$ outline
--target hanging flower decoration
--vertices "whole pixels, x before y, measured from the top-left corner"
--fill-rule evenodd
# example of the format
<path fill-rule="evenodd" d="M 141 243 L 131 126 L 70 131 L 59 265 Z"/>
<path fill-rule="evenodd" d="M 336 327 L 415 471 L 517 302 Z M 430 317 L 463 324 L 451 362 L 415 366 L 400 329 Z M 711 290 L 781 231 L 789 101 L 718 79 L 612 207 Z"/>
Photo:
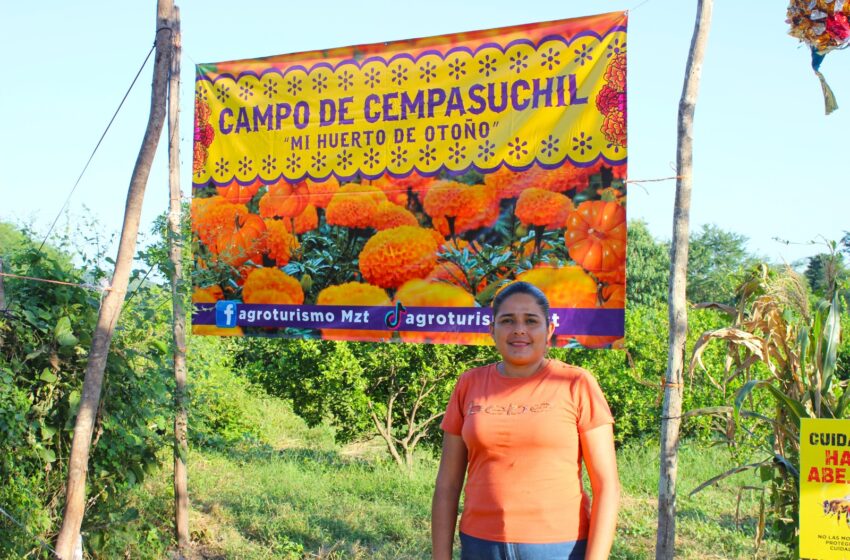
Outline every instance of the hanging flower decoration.
<path fill-rule="evenodd" d="M 812 54 L 812 67 L 821 83 L 825 104 L 825 113 L 829 114 L 838 108 L 836 98 L 819 69 L 826 54 L 835 49 L 844 48 L 850 45 L 850 3 L 845 0 L 791 0 L 788 7 L 786 22 L 790 25 L 789 34 L 810 46 Z"/>

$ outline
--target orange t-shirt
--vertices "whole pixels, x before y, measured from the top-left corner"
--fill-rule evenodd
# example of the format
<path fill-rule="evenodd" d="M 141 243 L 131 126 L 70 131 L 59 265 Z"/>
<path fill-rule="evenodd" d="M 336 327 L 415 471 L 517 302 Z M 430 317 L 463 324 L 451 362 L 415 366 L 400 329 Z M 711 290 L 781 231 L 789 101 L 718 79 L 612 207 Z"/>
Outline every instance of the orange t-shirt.
<path fill-rule="evenodd" d="M 595 379 L 586 370 L 551 359 L 541 370 L 526 378 L 510 378 L 499 374 L 494 364 L 469 370 L 460 377 L 452 394 L 441 426 L 444 431 L 462 437 L 468 450 L 468 468 L 460 530 L 470 536 L 499 542 L 544 543 L 580 540 L 587 537 L 589 522 L 589 500 L 582 488 L 580 433 L 614 421 L 607 403 Z"/>

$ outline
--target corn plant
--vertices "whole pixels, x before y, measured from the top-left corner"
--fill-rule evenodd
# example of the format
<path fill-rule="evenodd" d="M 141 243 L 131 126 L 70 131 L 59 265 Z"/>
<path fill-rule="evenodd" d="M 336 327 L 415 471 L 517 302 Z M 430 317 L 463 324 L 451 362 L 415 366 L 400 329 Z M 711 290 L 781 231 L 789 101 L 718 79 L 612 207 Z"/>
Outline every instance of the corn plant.
<path fill-rule="evenodd" d="M 756 452 L 756 460 L 721 473 L 697 487 L 692 494 L 733 474 L 757 468 L 768 490 L 774 527 L 780 539 L 796 547 L 799 506 L 799 431 L 801 418 L 847 418 L 850 391 L 847 387 L 848 381 L 840 381 L 835 374 L 840 331 L 838 291 L 833 289 L 831 301 L 820 300 L 813 303 L 804 280 L 790 268 L 778 273 L 761 264 L 746 279 L 738 290 L 737 306 L 706 304 L 728 314 L 732 320 L 729 326 L 704 333 L 694 347 L 690 365 L 691 375 L 701 365 L 708 380 L 723 392 L 735 379 L 741 383 L 731 405 L 690 411 L 685 415 L 714 415 L 725 419 L 725 436 L 732 445 L 744 442 Z M 724 342 L 727 348 L 726 369 L 722 377 L 702 367 L 701 356 L 712 341 Z M 758 525 L 757 548 L 763 536 L 764 512 Z"/>

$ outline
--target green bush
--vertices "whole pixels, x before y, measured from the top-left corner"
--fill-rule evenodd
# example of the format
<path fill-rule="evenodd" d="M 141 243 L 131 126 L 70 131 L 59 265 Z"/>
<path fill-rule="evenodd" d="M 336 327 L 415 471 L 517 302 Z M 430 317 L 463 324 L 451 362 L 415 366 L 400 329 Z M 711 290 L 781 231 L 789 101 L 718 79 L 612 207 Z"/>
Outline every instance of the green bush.
<path fill-rule="evenodd" d="M 193 336 L 188 339 L 189 373 L 189 427 L 190 443 L 204 447 L 217 448 L 225 447 L 243 440 L 256 440 L 260 438 L 259 421 L 253 388 L 246 378 L 235 375 L 231 370 L 233 363 L 231 340 L 212 337 Z"/>
<path fill-rule="evenodd" d="M 249 379 L 273 395 L 292 401 L 294 411 L 313 426 L 327 420 L 335 426 L 338 441 L 345 442 L 377 433 L 370 419 L 369 401 L 377 412 L 384 412 L 390 393 L 391 370 L 396 383 L 408 384 L 412 389 L 425 381 L 439 384 L 421 411 L 425 416 L 444 410 L 457 376 L 468 368 L 499 359 L 493 348 L 431 345 L 388 345 L 310 340 L 244 339 L 236 342 L 236 368 Z M 645 437 L 657 437 L 660 424 L 660 382 L 666 371 L 668 335 L 666 306 L 629 306 L 626 313 L 627 351 L 552 349 L 549 355 L 590 370 L 597 377 L 616 418 L 616 438 L 618 443 Z M 724 397 L 699 370 L 685 386 L 684 410 L 724 404 Z M 721 318 L 713 310 L 693 310 L 689 315 L 689 349 L 703 332 L 720 325 Z M 684 434 L 707 440 L 711 438 L 710 419 L 700 418 L 683 424 Z M 711 368 L 722 368 L 723 360 L 721 348 L 707 353 L 704 359 Z M 441 436 L 439 429 L 432 429 L 424 441 L 437 450 Z M 397 400 L 394 404 L 399 415 L 404 415 L 405 403 Z M 436 380 L 435 375 L 448 370 L 448 378 Z M 404 418 L 397 416 L 394 423 L 399 426 Z"/>
<path fill-rule="evenodd" d="M 626 350 L 552 349 L 549 355 L 590 370 L 599 382 L 615 418 L 615 438 L 618 444 L 641 438 L 657 438 L 661 419 L 661 382 L 666 372 L 669 330 L 668 325 L 667 307 L 660 305 L 651 306 L 633 305 L 626 309 Z M 724 404 L 723 395 L 708 382 L 702 372 L 697 371 L 692 379 L 686 377 L 683 400 L 683 411 Z M 698 337 L 705 331 L 720 325 L 721 318 L 716 312 L 707 310 L 690 310 L 689 315 L 688 348 L 692 348 Z M 683 424 L 683 435 L 695 437 L 705 441 L 711 438 L 710 422 L 706 419 L 694 419 Z M 705 356 L 705 362 L 711 367 L 722 367 L 723 359 L 719 348 Z"/>

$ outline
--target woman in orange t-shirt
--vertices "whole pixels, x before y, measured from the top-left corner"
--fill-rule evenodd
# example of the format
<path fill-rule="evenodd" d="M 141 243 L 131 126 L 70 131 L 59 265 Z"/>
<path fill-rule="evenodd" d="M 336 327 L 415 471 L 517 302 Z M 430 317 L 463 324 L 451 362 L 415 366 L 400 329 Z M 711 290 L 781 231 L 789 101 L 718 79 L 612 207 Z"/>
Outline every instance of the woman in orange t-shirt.
<path fill-rule="evenodd" d="M 516 282 L 503 289 L 494 299 L 491 333 L 503 361 L 467 371 L 458 379 L 441 426 L 444 431 L 443 449 L 432 505 L 432 543 L 434 560 L 451 560 L 460 493 L 466 479 L 464 507 L 460 525 L 462 560 L 526 560 L 607 559 L 614 537 L 619 497 L 619 484 L 614 447 L 613 417 L 597 382 L 587 371 L 545 357 L 554 328 L 549 319 L 549 305 L 543 292 L 528 283 Z M 592 504 L 583 490 L 581 480 L 582 460 L 587 468 L 593 493 Z"/>

